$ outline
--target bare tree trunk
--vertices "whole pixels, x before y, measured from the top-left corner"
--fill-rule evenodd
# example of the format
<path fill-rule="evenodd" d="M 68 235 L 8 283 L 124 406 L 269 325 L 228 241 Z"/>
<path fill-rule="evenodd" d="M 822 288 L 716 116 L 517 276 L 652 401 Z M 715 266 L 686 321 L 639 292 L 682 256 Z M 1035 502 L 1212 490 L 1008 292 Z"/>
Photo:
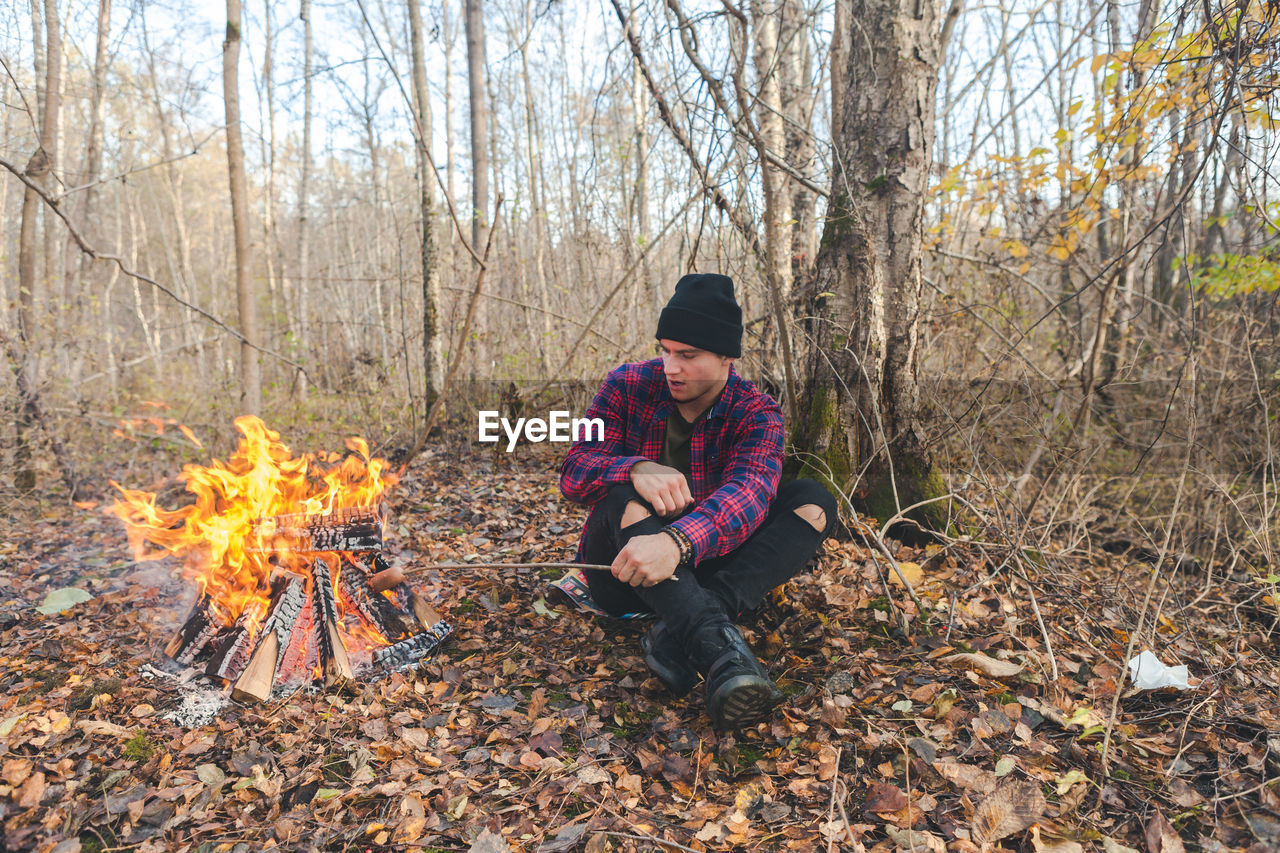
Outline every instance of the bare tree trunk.
<path fill-rule="evenodd" d="M 474 250 L 479 252 L 487 241 L 487 221 L 489 154 L 488 109 L 486 90 L 485 36 L 484 31 L 482 0 L 464 0 L 465 29 L 467 42 L 472 172 L 472 229 L 471 240 Z M 474 319 L 476 340 L 473 350 L 478 375 L 482 375 L 487 367 L 488 353 L 484 338 L 486 327 L 482 303 Z"/>
<path fill-rule="evenodd" d="M 544 263 L 546 214 L 539 186 L 538 177 L 540 170 L 540 150 L 534 105 L 534 96 L 529 69 L 528 48 L 533 26 L 532 2 L 525 0 L 525 31 L 520 43 L 521 69 L 525 100 L 525 135 L 527 158 L 528 180 L 533 228 L 533 244 L 534 279 L 540 311 L 540 329 L 537 335 L 537 352 L 539 368 L 545 373 L 547 367 L 546 349 L 552 332 L 547 281 Z"/>
<path fill-rule="evenodd" d="M 48 158 L 47 189 L 56 190 L 55 170 L 60 169 L 61 129 L 60 120 L 64 84 L 61 21 L 56 0 L 44 0 L 44 14 L 46 30 L 46 83 L 44 105 L 41 120 L 41 144 Z M 62 256 L 63 242 L 60 224 L 55 215 L 43 214 L 43 234 L 44 264 L 42 292 L 47 295 L 46 312 L 56 312 L 61 323 L 65 304 L 65 281 L 60 281 L 64 267 Z"/>
<path fill-rule="evenodd" d="M 104 97 L 110 17 L 111 0 L 99 0 L 93 79 L 89 115 L 90 121 L 87 133 L 84 182 L 87 186 L 81 204 L 80 216 L 81 228 L 87 235 L 93 218 L 97 191 L 96 183 L 99 179 L 102 169 L 102 150 L 104 115 Z M 83 302 L 81 284 L 93 259 L 83 253 L 79 253 L 74 275 L 71 280 L 75 317 L 78 326 L 79 309 Z"/>
<path fill-rule="evenodd" d="M 444 358 L 442 338 L 439 326 L 439 311 L 441 296 L 438 259 L 439 253 L 435 230 L 434 173 L 431 148 L 432 132 L 432 118 L 425 66 L 419 0 L 407 0 L 409 15 L 413 73 L 412 81 L 416 114 L 415 138 L 418 144 L 418 168 L 420 184 L 420 212 L 422 219 L 421 248 L 421 264 L 423 303 L 424 361 L 424 412 L 430 412 L 438 396 L 442 393 Z"/>
<path fill-rule="evenodd" d="M 451 24 L 450 7 L 449 0 L 442 0 L 441 10 L 446 72 L 444 77 L 446 147 L 446 192 L 450 203 L 457 199 L 455 191 L 455 160 L 454 149 L 455 141 L 453 121 L 453 53 L 456 34 L 456 27 Z M 450 217 L 450 260 L 452 264 L 454 227 Z"/>
<path fill-rule="evenodd" d="M 310 175 L 312 167 L 311 132 L 312 128 L 313 64 L 313 49 L 310 0 L 301 0 L 299 16 L 303 22 L 304 34 L 304 100 L 302 157 L 298 206 L 298 260 L 297 265 L 298 285 L 297 304 L 298 308 L 296 345 L 301 363 L 309 367 L 308 358 L 310 290 L 309 273 L 309 240 L 310 236 L 309 207 Z M 304 372 L 298 375 L 298 386 L 300 398 L 304 400 L 308 397 L 309 385 L 308 374 Z"/>
<path fill-rule="evenodd" d="M 262 405 L 261 386 L 261 367 L 257 349 L 258 337 L 257 314 L 251 276 L 251 249 L 249 231 L 248 195 L 241 130 L 238 85 L 238 63 L 241 34 L 241 0 L 226 0 L 227 23 L 223 51 L 223 74 L 228 166 L 235 245 L 236 288 L 238 312 L 241 332 L 245 339 L 241 345 L 241 408 L 245 413 L 260 414 Z"/>
<path fill-rule="evenodd" d="M 833 183 L 828 216 L 817 261 L 816 352 L 809 372 L 807 418 L 797 429 L 797 447 L 809 457 L 804 472 L 828 481 L 853 497 L 858 508 L 884 521 L 909 505 L 945 495 L 945 486 L 929 455 L 920 426 L 917 378 L 923 205 L 930 170 L 940 34 L 935 4 L 900 0 L 852 0 L 847 84 L 834 149 Z M 941 523 L 945 515 L 935 503 L 912 515 L 929 527 Z"/>
<path fill-rule="evenodd" d="M 39 288 L 37 265 L 37 218 L 39 214 L 39 196 L 29 185 L 24 191 L 19 238 L 18 281 L 19 361 L 14 367 L 20 374 L 18 383 L 20 402 L 16 423 L 16 443 L 14 455 L 14 486 L 22 492 L 35 489 L 36 480 L 29 435 L 38 425 L 32 417 L 38 406 L 35 396 L 38 392 L 37 378 L 34 374 L 32 354 L 39 346 L 40 340 L 37 292 Z M 55 166 L 56 143 L 59 109 L 61 39 L 56 0 L 45 0 L 43 19 L 45 27 L 45 51 L 40 50 L 41 33 L 35 32 L 37 67 L 42 63 L 46 76 L 43 84 L 44 102 L 40 112 L 40 142 L 24 170 L 27 177 L 46 188 Z M 40 10 L 33 1 L 33 24 L 40 20 Z"/>
<path fill-rule="evenodd" d="M 651 272 L 651 261 L 646 249 L 653 236 L 650 218 L 649 195 L 649 143 L 647 129 L 647 122 L 650 100 L 639 65 L 633 57 L 631 83 L 633 115 L 633 139 L 635 162 L 635 179 L 632 196 L 633 200 L 635 231 L 634 238 L 631 242 L 645 252 L 638 278 L 642 298 L 639 307 L 644 316 L 652 316 L 661 304 L 661 296 L 654 284 Z M 631 19 L 634 19 L 634 5 L 631 12 Z"/>
<path fill-rule="evenodd" d="M 287 306 L 286 290 L 287 286 L 283 264 L 276 266 L 281 251 L 276 216 L 276 153 L 274 79 L 274 55 L 273 0 L 263 0 L 264 35 L 263 62 L 261 76 L 262 93 L 259 98 L 259 105 L 265 105 L 265 115 L 261 116 L 267 132 L 259 137 L 263 163 L 266 172 L 263 199 L 263 257 L 268 295 L 268 326 L 277 328 L 281 317 L 288 313 L 281 310 L 282 301 Z"/>
<path fill-rule="evenodd" d="M 809 177 L 814 173 L 815 143 L 812 124 L 817 89 L 810 80 L 811 67 L 806 10 L 800 0 L 783 0 L 779 23 L 779 82 L 786 147 L 784 160 L 799 174 Z M 791 232 L 790 262 L 793 281 L 811 270 L 816 250 L 816 194 L 798 182 L 790 181 L 791 217 L 796 222 Z"/>
<path fill-rule="evenodd" d="M 792 219 L 791 197 L 788 191 L 788 177 L 778 165 L 765 157 L 767 152 L 782 161 L 786 155 L 786 138 L 779 73 L 779 21 L 782 6 L 772 0 L 752 0 L 751 7 L 754 32 L 754 60 L 758 90 L 756 110 L 760 144 L 765 150 L 758 152 L 765 205 L 765 221 L 766 251 L 769 264 L 767 276 L 784 304 L 789 300 L 792 281 L 790 223 Z"/>
<path fill-rule="evenodd" d="M 848 66 L 850 27 L 850 0 L 834 0 L 834 12 L 833 29 L 829 59 L 831 106 L 830 124 L 833 138 L 840 130 L 845 90 L 847 85 L 846 72 Z"/>

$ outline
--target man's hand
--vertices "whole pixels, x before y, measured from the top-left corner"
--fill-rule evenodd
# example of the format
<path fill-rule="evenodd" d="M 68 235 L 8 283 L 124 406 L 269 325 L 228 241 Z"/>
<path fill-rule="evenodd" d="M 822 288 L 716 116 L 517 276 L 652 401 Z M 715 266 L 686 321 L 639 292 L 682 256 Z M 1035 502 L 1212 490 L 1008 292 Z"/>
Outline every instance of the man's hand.
<path fill-rule="evenodd" d="M 633 586 L 651 587 L 671 577 L 680 559 L 680 548 L 670 535 L 661 533 L 633 537 L 616 556 L 610 567 L 613 574 L 618 580 Z"/>
<path fill-rule="evenodd" d="M 639 495 L 652 506 L 659 517 L 671 517 L 679 514 L 692 505 L 693 501 L 688 482 L 683 474 L 676 469 L 650 461 L 636 463 L 630 470 L 630 479 Z"/>

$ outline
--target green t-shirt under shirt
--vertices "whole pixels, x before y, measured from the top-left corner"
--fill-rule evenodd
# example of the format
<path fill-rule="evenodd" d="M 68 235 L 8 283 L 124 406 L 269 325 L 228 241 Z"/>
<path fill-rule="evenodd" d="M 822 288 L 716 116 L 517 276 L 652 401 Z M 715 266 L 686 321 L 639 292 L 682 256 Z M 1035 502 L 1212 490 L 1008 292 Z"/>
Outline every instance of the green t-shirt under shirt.
<path fill-rule="evenodd" d="M 692 489 L 691 439 L 695 423 L 686 422 L 677 408 L 673 409 L 667 421 L 663 445 L 658 462 L 663 465 L 674 468 L 683 474 Z"/>

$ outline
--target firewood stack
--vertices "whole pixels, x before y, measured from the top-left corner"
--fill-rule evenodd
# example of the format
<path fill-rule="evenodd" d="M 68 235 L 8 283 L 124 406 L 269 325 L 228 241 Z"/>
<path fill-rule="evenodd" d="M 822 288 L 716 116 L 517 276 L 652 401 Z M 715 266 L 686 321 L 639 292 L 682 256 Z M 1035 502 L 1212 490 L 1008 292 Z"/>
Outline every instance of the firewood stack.
<path fill-rule="evenodd" d="M 293 514 L 261 519 L 255 524 L 252 553 L 269 556 L 269 562 L 277 567 L 268 580 L 269 588 L 261 590 L 228 619 L 209 594 L 202 594 L 164 652 L 180 664 L 204 663 L 206 674 L 231 684 L 231 696 L 238 701 L 265 701 L 278 678 L 289 679 L 308 674 L 330 687 L 355 678 L 343 623 L 360 626 L 356 642 L 370 651 L 372 669 L 381 673 L 411 667 L 434 651 L 453 631 L 449 624 L 404 581 L 387 591 L 374 591 L 370 578 L 389 567 L 381 555 L 385 522 L 380 507 L 340 509 L 324 515 Z M 291 560 L 277 560 L 274 555 L 291 554 Z"/>

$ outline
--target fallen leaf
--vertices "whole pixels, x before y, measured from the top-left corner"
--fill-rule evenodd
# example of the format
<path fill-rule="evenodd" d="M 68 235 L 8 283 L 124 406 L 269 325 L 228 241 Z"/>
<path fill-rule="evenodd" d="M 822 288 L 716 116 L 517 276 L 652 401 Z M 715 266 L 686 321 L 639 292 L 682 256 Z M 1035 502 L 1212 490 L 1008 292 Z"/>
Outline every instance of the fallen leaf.
<path fill-rule="evenodd" d="M 225 773 L 218 767 L 212 764 L 202 764 L 197 767 L 197 777 L 206 785 L 212 787 L 216 787 L 224 783 L 226 779 Z"/>
<path fill-rule="evenodd" d="M 10 785 L 14 787 L 20 786 L 28 777 L 34 767 L 34 763 L 27 759 L 14 758 L 6 760 L 0 770 L 0 777 Z"/>
<path fill-rule="evenodd" d="M 927 831 L 905 829 L 886 824 L 885 829 L 886 833 L 896 846 L 898 853 L 947 853 L 946 843 L 941 838 Z"/>
<path fill-rule="evenodd" d="M 567 853 L 577 847 L 578 842 L 585 833 L 587 827 L 585 823 L 578 823 L 561 828 L 554 838 L 542 842 L 536 849 L 535 853 Z"/>
<path fill-rule="evenodd" d="M 10 735 L 18 723 L 25 719 L 28 714 L 25 713 L 5 719 L 0 725 L 0 737 L 6 737 Z"/>
<path fill-rule="evenodd" d="M 77 604 L 94 599 L 91 594 L 82 589 L 71 587 L 64 587 L 52 591 L 47 594 L 42 603 L 36 608 L 39 613 L 46 615 L 51 615 L 69 610 Z"/>
<path fill-rule="evenodd" d="M 838 757 L 838 751 L 829 745 L 823 745 L 819 753 L 819 763 L 817 776 L 820 781 L 828 781 L 835 777 L 838 771 L 837 761 Z"/>
<path fill-rule="evenodd" d="M 576 772 L 576 778 L 585 785 L 591 785 L 600 784 L 608 782 L 611 778 L 607 772 L 594 764 L 590 764 L 582 767 Z"/>
<path fill-rule="evenodd" d="M 993 678 L 1005 678 L 1015 676 L 1025 668 L 1020 664 L 1000 660 L 976 653 L 956 653 L 943 658 L 944 661 L 966 665 L 978 669 L 986 675 Z"/>
<path fill-rule="evenodd" d="M 110 722 L 94 720 L 82 720 L 77 723 L 77 727 L 89 735 L 106 735 L 129 741 L 134 735 L 135 731 Z"/>
<path fill-rule="evenodd" d="M 906 581 L 913 587 L 919 584 L 923 579 L 923 568 L 918 564 L 913 562 L 903 561 L 899 561 L 898 567 Z M 902 587 L 903 583 L 902 578 L 891 568 L 888 573 L 889 581 L 891 585 Z"/>
<path fill-rule="evenodd" d="M 1077 842 L 1062 838 L 1046 838 L 1042 836 L 1040 826 L 1036 825 L 1032 827 L 1032 845 L 1035 853 L 1083 853 L 1083 846 Z"/>
<path fill-rule="evenodd" d="M 1182 841 L 1173 827 L 1157 807 L 1145 830 L 1144 835 L 1148 853 L 1185 853 L 1185 849 Z"/>
<path fill-rule="evenodd" d="M 1074 784 L 1085 782 L 1089 782 L 1088 776 L 1079 769 L 1073 769 L 1056 779 L 1056 789 L 1058 796 L 1062 796 L 1068 792 Z"/>
<path fill-rule="evenodd" d="M 892 813 L 897 812 L 907 807 L 909 801 L 906 795 L 894 785 L 887 783 L 878 783 L 871 786 L 865 802 L 865 811 L 870 814 Z"/>
<path fill-rule="evenodd" d="M 501 835 L 493 832 L 486 827 L 476 837 L 467 853 L 510 853 L 510 847 Z"/>
<path fill-rule="evenodd" d="M 939 760 L 932 766 L 946 780 L 966 790 L 974 791 L 984 795 L 990 794 L 995 791 L 998 785 L 997 774 L 975 766 L 947 760 Z"/>
<path fill-rule="evenodd" d="M 1047 808 L 1046 802 L 1036 783 L 1022 782 L 1012 782 L 1004 785 L 983 801 L 976 810 L 972 824 L 972 833 L 975 841 L 982 843 L 993 843 L 1008 836 L 1026 829 L 1039 820 Z"/>
<path fill-rule="evenodd" d="M 16 801 L 19 808 L 27 809 L 37 807 L 47 788 L 45 774 L 41 772 L 35 772 L 27 778 L 17 793 Z"/>

